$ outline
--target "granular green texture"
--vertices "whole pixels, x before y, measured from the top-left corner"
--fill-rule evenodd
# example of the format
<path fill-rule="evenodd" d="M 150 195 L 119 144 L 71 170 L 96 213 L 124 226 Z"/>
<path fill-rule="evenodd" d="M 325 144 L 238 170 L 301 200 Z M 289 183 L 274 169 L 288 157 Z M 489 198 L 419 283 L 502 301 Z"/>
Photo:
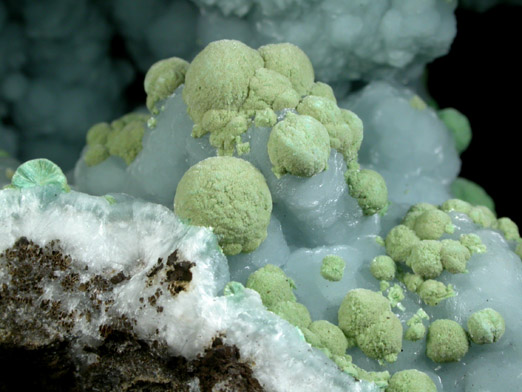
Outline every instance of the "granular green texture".
<path fill-rule="evenodd" d="M 410 207 L 408 211 L 403 219 L 402 224 L 408 227 L 413 230 L 416 222 L 417 218 L 425 212 L 435 210 L 438 208 L 432 204 L 428 203 L 419 203 Z"/>
<path fill-rule="evenodd" d="M 337 103 L 333 90 L 328 84 L 321 82 L 316 82 L 312 87 L 311 92 L 310 90 L 310 95 L 325 98 Z"/>
<path fill-rule="evenodd" d="M 122 158 L 127 165 L 131 164 L 142 149 L 142 141 L 146 125 L 149 115 L 140 113 L 129 113 L 110 123 L 99 123 L 90 128 L 86 136 L 87 144 L 87 149 L 84 156 L 85 163 L 89 166 L 94 166 L 102 162 L 110 156 L 116 156 Z"/>
<path fill-rule="evenodd" d="M 308 328 L 312 322 L 310 314 L 307 308 L 302 304 L 298 303 L 294 301 L 282 301 L 277 303 L 271 307 L 271 311 L 287 321 L 291 324 L 301 329 Z"/>
<path fill-rule="evenodd" d="M 148 109 L 154 114 L 160 113 L 156 105 L 159 101 L 163 100 L 170 96 L 180 85 L 184 83 L 186 72 L 189 66 L 188 62 L 180 58 L 174 57 L 161 60 L 152 65 L 147 72 L 144 81 L 144 89 L 147 95 L 146 104 Z"/>
<path fill-rule="evenodd" d="M 455 141 L 455 146 L 458 153 L 460 154 L 465 151 L 471 142 L 472 134 L 471 126 L 467 117 L 457 110 L 453 108 L 446 108 L 437 112 L 438 116 L 444 123 L 452 135 Z"/>
<path fill-rule="evenodd" d="M 465 234 L 461 235 L 460 240 L 461 244 L 468 248 L 468 249 L 472 254 L 477 253 L 483 253 L 487 251 L 487 247 L 483 243 L 481 239 L 478 235 L 472 233 L 470 234 Z"/>
<path fill-rule="evenodd" d="M 321 268 L 320 272 L 323 278 L 330 281 L 339 281 L 342 279 L 346 265 L 346 263 L 341 257 L 334 255 L 326 255 L 322 260 Z"/>
<path fill-rule="evenodd" d="M 348 347 L 348 343 L 347 339 L 339 327 L 325 320 L 319 320 L 311 323 L 308 329 L 316 335 L 319 339 L 322 345 L 330 351 L 332 355 L 344 355 Z"/>
<path fill-rule="evenodd" d="M 199 226 L 212 227 L 225 254 L 232 255 L 242 252 L 246 253 L 255 250 L 265 239 L 272 209 L 272 198 L 264 177 L 253 165 L 242 159 L 231 157 L 213 157 L 204 160 L 191 167 L 184 175 L 178 184 L 174 200 L 174 211 L 180 218 L 184 219 L 190 224 Z"/>
<path fill-rule="evenodd" d="M 505 217 L 498 219 L 493 228 L 500 230 L 508 241 L 513 240 L 518 240 L 520 237 L 518 226 L 510 218 Z"/>
<path fill-rule="evenodd" d="M 437 389 L 434 383 L 427 374 L 415 369 L 408 369 L 395 373 L 391 378 L 385 392 L 437 392 Z"/>
<path fill-rule="evenodd" d="M 293 281 L 285 275 L 283 271 L 278 267 L 269 264 L 250 274 L 245 287 L 257 291 L 260 295 L 264 306 L 271 310 L 279 303 L 289 301 L 296 302 L 296 298 L 293 292 L 295 285 Z"/>
<path fill-rule="evenodd" d="M 483 227 L 488 228 L 495 226 L 497 221 L 495 215 L 488 207 L 480 205 L 481 206 L 473 206 L 468 215 L 473 221 L 475 223 Z"/>
<path fill-rule="evenodd" d="M 315 118 L 323 124 L 329 133 L 330 141 L 330 146 L 342 153 L 346 161 L 349 162 L 357 158 L 357 154 L 361 145 L 363 137 L 363 124 L 359 117 L 351 111 L 345 109 L 341 109 L 337 106 L 336 102 L 328 98 L 316 96 L 306 96 L 297 107 L 298 113 L 302 115 L 308 115 Z"/>
<path fill-rule="evenodd" d="M 406 273 L 402 276 L 402 280 L 408 290 L 412 292 L 416 292 L 425 280 L 420 276 L 412 273 Z"/>
<path fill-rule="evenodd" d="M 373 359 L 384 360 L 388 362 L 395 362 L 402 348 L 402 336 L 403 332 L 402 325 L 397 316 L 390 311 L 379 314 L 379 318 L 375 322 L 358 334 L 356 338 L 357 344 L 364 354 Z"/>
<path fill-rule="evenodd" d="M 435 362 L 439 363 L 443 363 L 460 361 L 466 354 L 469 347 L 468 339 L 465 331 L 456 321 L 445 319 L 440 319 L 431 323 L 428 330 L 426 352 L 428 357 Z"/>
<path fill-rule="evenodd" d="M 441 209 L 441 210 L 445 212 L 449 212 L 454 211 L 466 214 L 469 214 L 473 206 L 469 203 L 466 201 L 458 199 L 449 199 L 442 204 Z"/>
<path fill-rule="evenodd" d="M 267 146 L 270 160 L 273 166 L 272 170 L 278 178 L 286 173 L 302 177 L 310 177 L 326 169 L 330 153 L 330 143 L 328 133 L 323 125 L 318 121 L 312 117 L 304 115 L 296 115 L 292 113 L 288 113 L 283 121 L 281 121 L 274 126 L 271 131 Z"/>
<path fill-rule="evenodd" d="M 467 272 L 466 267 L 467 261 L 471 258 L 471 253 L 468 248 L 463 245 L 458 241 L 447 239 L 442 241 L 442 247 L 440 252 L 442 265 L 449 272 L 454 274 L 457 273 L 463 273 Z"/>
<path fill-rule="evenodd" d="M 493 309 L 489 308 L 485 308 L 472 314 L 467 321 L 468 332 L 472 341 L 477 344 L 487 344 L 496 342 L 502 337 L 505 331 L 505 321 L 501 314 Z"/>
<path fill-rule="evenodd" d="M 390 289 L 387 295 L 388 300 L 390 301 L 390 305 L 393 307 L 397 307 L 401 310 L 405 310 L 404 306 L 400 303 L 405 297 L 404 292 L 401 286 L 397 284 L 394 284 Z"/>
<path fill-rule="evenodd" d="M 414 246 L 413 246 L 410 254 L 406 260 L 406 264 L 411 267 L 414 273 L 426 279 L 434 278 L 439 276 L 443 270 L 443 266 L 441 260 L 441 250 L 442 246 L 441 242 L 433 240 L 423 240 Z"/>
<path fill-rule="evenodd" d="M 452 233 L 454 229 L 450 216 L 446 213 L 437 209 L 431 209 L 433 210 L 425 211 L 416 218 L 413 229 L 419 238 L 425 240 L 437 240 L 445 233 Z"/>
<path fill-rule="evenodd" d="M 397 268 L 395 263 L 391 257 L 385 255 L 381 255 L 374 258 L 371 262 L 370 266 L 370 270 L 372 274 L 376 279 L 381 280 L 390 280 L 394 279 L 396 272 Z"/>
<path fill-rule="evenodd" d="M 376 213 L 384 212 L 388 206 L 388 191 L 383 177 L 375 171 L 368 169 L 356 170 L 350 169 L 345 172 L 345 178 L 349 188 L 350 195 L 356 199 L 364 214 L 367 215 L 372 215 Z"/>
<path fill-rule="evenodd" d="M 36 159 L 27 161 L 19 166 L 15 171 L 11 179 L 11 184 L 8 188 L 15 188 L 19 189 L 50 185 L 56 186 L 65 192 L 69 192 L 70 188 L 67 183 L 67 178 L 59 167 L 51 161 L 46 159 Z"/>
<path fill-rule="evenodd" d="M 459 177 L 451 185 L 451 192 L 455 198 L 463 200 L 468 202 L 473 205 L 482 205 L 487 207 L 494 212 L 495 208 L 495 205 L 493 200 L 486 192 L 481 186 L 472 181 Z"/>
<path fill-rule="evenodd" d="M 355 337 L 371 325 L 377 322 L 379 318 L 382 314 L 391 310 L 389 301 L 382 294 L 366 289 L 354 289 L 347 293 L 341 304 L 338 313 L 338 325 L 348 338 Z"/>
<path fill-rule="evenodd" d="M 426 332 L 426 328 L 423 323 L 424 318 L 425 319 L 429 320 L 429 316 L 421 307 L 406 323 L 409 328 L 408 329 L 405 334 L 405 339 L 412 341 L 416 341 L 421 339 L 425 336 Z"/>
<path fill-rule="evenodd" d="M 445 286 L 442 282 L 430 279 L 423 282 L 419 287 L 417 291 L 420 297 L 427 305 L 431 306 L 435 306 L 439 304 L 442 300 L 453 297 L 455 294 L 451 285 Z"/>
<path fill-rule="evenodd" d="M 314 72 L 312 64 L 306 54 L 298 47 L 290 43 L 282 43 L 278 44 L 271 44 L 259 47 L 258 51 L 264 61 L 265 68 L 275 71 L 289 79 L 294 89 L 302 96 L 307 95 L 310 91 L 314 83 Z"/>
<path fill-rule="evenodd" d="M 395 262 L 405 261 L 410 254 L 413 247 L 420 242 L 420 240 L 412 229 L 404 225 L 397 225 L 387 235 L 385 240 L 386 252 Z"/>

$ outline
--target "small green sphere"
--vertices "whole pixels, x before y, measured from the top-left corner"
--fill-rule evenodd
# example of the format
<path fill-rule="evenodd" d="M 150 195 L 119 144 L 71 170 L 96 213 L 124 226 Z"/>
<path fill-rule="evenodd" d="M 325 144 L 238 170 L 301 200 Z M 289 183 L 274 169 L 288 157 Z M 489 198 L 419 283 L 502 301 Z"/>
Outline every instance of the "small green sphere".
<path fill-rule="evenodd" d="M 435 362 L 439 363 L 454 362 L 459 361 L 464 357 L 468 350 L 469 346 L 468 339 L 465 330 L 455 321 L 447 319 L 440 319 L 435 321 L 429 326 L 427 338 L 427 346 L 426 353 L 429 358 Z"/>
<path fill-rule="evenodd" d="M 342 279 L 346 265 L 346 262 L 340 257 L 336 255 L 326 255 L 322 260 L 321 268 L 320 272 L 323 278 L 330 281 L 339 281 Z"/>
<path fill-rule="evenodd" d="M 311 331 L 318 337 L 324 347 L 325 347 L 334 355 L 344 355 L 348 347 L 348 343 L 347 339 L 340 328 L 333 324 L 325 320 L 313 321 L 308 328 Z"/>
<path fill-rule="evenodd" d="M 413 230 L 416 221 L 418 217 L 424 213 L 424 212 L 438 209 L 435 205 L 428 203 L 418 203 L 410 207 L 403 220 L 402 224 L 408 227 Z"/>
<path fill-rule="evenodd" d="M 421 323 L 415 323 L 410 326 L 407 330 L 404 337 L 406 340 L 413 341 L 417 341 L 421 339 L 425 336 L 426 332 L 426 327 Z"/>
<path fill-rule="evenodd" d="M 441 260 L 441 250 L 442 246 L 441 242 L 433 240 L 423 240 L 412 248 L 411 253 L 406 260 L 406 264 L 411 267 L 414 273 L 426 279 L 438 277 L 444 269 Z"/>
<path fill-rule="evenodd" d="M 439 117 L 450 131 L 455 141 L 455 146 L 459 154 L 465 151 L 471 142 L 472 134 L 471 126 L 467 117 L 457 110 L 453 108 L 446 108 L 437 112 Z"/>
<path fill-rule="evenodd" d="M 70 188 L 67 183 L 67 179 L 60 167 L 51 161 L 43 158 L 39 159 L 34 159 L 25 162 L 18 167 L 11 178 L 11 186 L 20 189 L 51 185 L 59 187 L 63 192 L 69 192 Z"/>
<path fill-rule="evenodd" d="M 348 170 L 345 175 L 345 178 L 349 188 L 350 195 L 357 199 L 359 205 L 365 215 L 371 215 L 383 211 L 388 205 L 388 190 L 384 178 L 374 170 L 366 169 L 361 170 Z"/>
<path fill-rule="evenodd" d="M 318 121 L 312 117 L 304 115 L 297 115 L 292 113 L 288 113 L 284 120 L 278 123 L 273 127 L 267 144 L 269 157 L 272 164 L 274 173 L 278 178 L 286 173 L 301 177 L 310 177 L 325 170 L 327 165 L 330 154 L 330 144 L 329 135 L 325 127 Z"/>
<path fill-rule="evenodd" d="M 294 284 L 292 280 L 287 277 L 281 269 L 275 266 L 269 264 L 252 273 L 249 277 L 247 281 L 246 287 L 256 291 L 260 294 L 263 304 L 271 311 L 278 303 L 287 301 L 296 302 L 296 298 L 293 292 Z"/>
<path fill-rule="evenodd" d="M 495 205 L 493 200 L 481 186 L 474 182 L 460 177 L 458 177 L 451 185 L 451 192 L 455 198 L 463 200 L 473 205 L 480 205 L 488 207 L 491 211 L 495 211 Z"/>
<path fill-rule="evenodd" d="M 502 232 L 507 241 L 514 240 L 518 240 L 520 237 L 518 226 L 510 218 L 504 217 L 497 220 L 496 224 L 494 227 Z"/>
<path fill-rule="evenodd" d="M 184 175 L 178 184 L 174 201 L 174 211 L 181 218 L 186 220 L 192 225 L 212 227 L 225 254 L 232 255 L 242 252 L 246 253 L 254 250 L 263 242 L 266 237 L 272 209 L 272 198 L 264 177 L 255 167 L 248 162 L 239 158 L 219 156 L 206 159 L 191 167 Z"/>
<path fill-rule="evenodd" d="M 436 386 L 430 377 L 425 373 L 412 368 L 395 373 L 391 378 L 385 392 L 437 392 Z"/>
<path fill-rule="evenodd" d="M 356 337 L 357 344 L 364 354 L 371 358 L 391 362 L 395 361 L 402 348 L 402 337 L 403 331 L 401 322 L 395 314 L 390 311 L 380 314 L 378 320 L 363 331 Z"/>
<path fill-rule="evenodd" d="M 505 321 L 501 314 L 493 309 L 489 308 L 485 308 L 472 314 L 469 318 L 467 324 L 469 334 L 473 342 L 477 344 L 487 344 L 496 342 L 502 337 L 505 331 Z"/>
<path fill-rule="evenodd" d="M 387 254 L 396 262 L 405 261 L 410 254 L 413 246 L 421 242 L 420 240 L 413 230 L 404 225 L 397 225 L 386 235 L 385 244 Z"/>
<path fill-rule="evenodd" d="M 471 211 L 472 205 L 466 201 L 458 199 L 450 199 L 446 201 L 441 205 L 441 210 L 445 212 L 449 212 L 454 211 L 462 213 L 467 214 Z"/>
<path fill-rule="evenodd" d="M 386 280 L 386 281 L 394 279 L 396 272 L 397 268 L 395 263 L 391 257 L 385 255 L 381 255 L 374 258 L 371 262 L 370 266 L 370 270 L 372 274 L 376 279 L 381 280 Z"/>
<path fill-rule="evenodd" d="M 468 215 L 472 219 L 474 223 L 483 227 L 488 228 L 496 226 L 497 222 L 495 214 L 491 211 L 488 207 L 480 205 L 481 206 L 473 206 Z"/>
<path fill-rule="evenodd" d="M 347 293 L 341 304 L 338 313 L 338 320 L 339 326 L 348 338 L 355 337 L 371 325 L 376 322 L 383 313 L 391 310 L 389 300 L 380 293 L 365 289 L 354 289 Z"/>
<path fill-rule="evenodd" d="M 402 280 L 408 290 L 412 292 L 416 292 L 422 284 L 424 280 L 421 276 L 407 272 L 402 278 Z"/>
<path fill-rule="evenodd" d="M 471 256 L 471 253 L 468 248 L 463 245 L 458 241 L 447 239 L 442 241 L 441 255 L 441 259 L 443 267 L 448 271 L 453 274 L 458 273 L 462 273 L 466 272 L 466 265 Z"/>
<path fill-rule="evenodd" d="M 437 209 L 426 211 L 417 217 L 413 229 L 419 238 L 425 240 L 437 240 L 446 232 L 451 231 L 452 223 L 450 216 L 446 213 Z"/>
<path fill-rule="evenodd" d="M 445 286 L 442 282 L 431 279 L 429 279 L 421 283 L 417 291 L 417 292 L 420 297 L 427 305 L 431 306 L 435 306 L 439 304 L 442 300 L 453 297 L 455 294 L 451 286 L 452 285 Z"/>
<path fill-rule="evenodd" d="M 301 329 L 308 328 L 312 322 L 310 314 L 308 310 L 304 305 L 294 301 L 284 301 L 278 302 L 272 307 L 271 306 L 271 311 L 287 321 L 291 324 Z"/>

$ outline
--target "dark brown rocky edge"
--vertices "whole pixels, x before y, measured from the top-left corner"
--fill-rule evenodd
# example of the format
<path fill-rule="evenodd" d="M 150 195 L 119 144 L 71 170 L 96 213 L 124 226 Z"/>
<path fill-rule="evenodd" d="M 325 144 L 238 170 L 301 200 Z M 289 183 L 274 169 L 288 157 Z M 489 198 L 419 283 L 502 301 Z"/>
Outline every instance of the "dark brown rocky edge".
<path fill-rule="evenodd" d="M 111 277 L 95 275 L 86 282 L 80 282 L 80 271 L 75 271 L 70 257 L 62 253 L 58 240 L 42 247 L 23 237 L 10 248 L 0 255 L 0 267 L 10 278 L 9 284 L 2 284 L 0 290 L 0 392 L 29 389 L 35 391 L 189 391 L 191 385 L 198 384 L 201 391 L 210 391 L 215 387 L 220 391 L 264 391 L 254 376 L 250 364 L 242 361 L 237 347 L 224 344 L 221 337 L 216 337 L 203 354 L 190 361 L 180 356 L 166 355 L 167 348 L 157 341 L 146 342 L 138 337 L 133 330 L 134 321 L 123 316 L 116 317 L 109 323 L 99 327 L 101 344 L 89 346 L 72 332 L 76 320 L 83 317 L 88 323 L 99 312 L 112 306 L 108 293 L 117 285 L 129 279 L 124 273 L 120 272 Z M 191 269 L 195 264 L 182 258 L 177 251 L 169 256 L 165 263 L 161 258 L 147 276 L 151 285 L 157 274 L 173 296 L 187 288 L 192 278 Z M 38 300 L 44 291 L 44 285 L 51 283 L 59 283 L 65 293 L 81 293 L 88 306 L 83 306 L 84 311 L 66 311 L 60 301 Z M 156 298 L 146 298 L 147 303 L 155 307 Z"/>

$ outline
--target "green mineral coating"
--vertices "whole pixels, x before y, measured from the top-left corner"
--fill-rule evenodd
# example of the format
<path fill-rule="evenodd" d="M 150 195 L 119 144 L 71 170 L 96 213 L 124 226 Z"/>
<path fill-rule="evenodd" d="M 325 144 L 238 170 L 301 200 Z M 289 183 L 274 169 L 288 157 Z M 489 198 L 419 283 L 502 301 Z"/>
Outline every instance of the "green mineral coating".
<path fill-rule="evenodd" d="M 393 286 L 388 293 L 387 298 L 389 299 L 391 307 L 398 307 L 399 309 L 404 311 L 405 309 L 400 303 L 405 297 L 403 290 L 398 284 L 394 284 Z"/>
<path fill-rule="evenodd" d="M 357 344 L 366 356 L 379 360 L 384 360 L 388 362 L 395 362 L 399 353 L 402 348 L 402 339 L 403 331 L 401 322 L 395 314 L 389 311 L 379 315 L 378 320 L 360 333 L 356 338 Z"/>
<path fill-rule="evenodd" d="M 296 298 L 293 292 L 295 285 L 293 281 L 287 277 L 281 269 L 272 265 L 266 265 L 250 275 L 247 281 L 246 287 L 255 290 L 260 294 L 263 303 L 270 311 L 277 303 L 287 301 L 296 302 Z"/>
<path fill-rule="evenodd" d="M 307 343 L 309 343 L 312 347 L 319 348 L 319 349 L 324 348 L 324 346 L 321 341 L 320 339 L 315 333 L 306 328 L 301 329 Z"/>
<path fill-rule="evenodd" d="M 470 254 L 479 253 L 483 253 L 487 251 L 487 247 L 483 243 L 481 239 L 478 235 L 472 233 L 470 234 L 465 234 L 461 235 L 460 240 L 461 244 L 468 248 L 468 250 L 472 253 Z"/>
<path fill-rule="evenodd" d="M 324 125 L 329 134 L 330 140 L 330 146 L 342 153 L 346 161 L 348 162 L 356 158 L 362 142 L 363 134 L 363 124 L 359 117 L 349 110 L 339 108 L 335 102 L 328 98 L 310 95 L 304 98 L 297 107 L 297 112 L 302 115 L 308 115 L 313 117 Z"/>
<path fill-rule="evenodd" d="M 314 70 L 309 58 L 300 48 L 290 43 L 280 43 L 278 44 L 270 44 L 260 47 L 258 51 L 264 61 L 264 67 L 274 71 L 288 78 L 296 92 L 301 96 L 307 95 L 310 91 L 314 83 Z"/>
<path fill-rule="evenodd" d="M 254 120 L 254 125 L 257 127 L 271 127 L 275 125 L 277 121 L 277 116 L 275 112 L 271 109 L 263 109 L 265 110 L 260 110 L 256 111 L 255 117 Z"/>
<path fill-rule="evenodd" d="M 424 302 L 425 303 L 430 306 L 435 306 L 439 304 L 442 300 L 455 296 L 455 293 L 451 285 L 446 286 L 441 282 L 434 280 L 430 279 L 423 282 L 418 289 L 417 293 Z"/>
<path fill-rule="evenodd" d="M 501 314 L 493 309 L 489 308 L 485 308 L 472 314 L 467 321 L 468 332 L 473 342 L 477 344 L 487 344 L 496 342 L 502 337 L 505 331 L 505 321 Z"/>
<path fill-rule="evenodd" d="M 333 324 L 325 320 L 313 321 L 309 326 L 308 329 L 316 335 L 320 340 L 322 345 L 326 348 L 334 355 L 344 355 L 348 347 L 347 339 L 340 328 Z"/>
<path fill-rule="evenodd" d="M 136 122 L 145 124 L 149 118 L 149 114 L 134 112 L 126 114 L 119 118 L 111 122 L 110 127 L 111 125 L 111 131 L 117 131 L 122 129 L 129 124 Z"/>
<path fill-rule="evenodd" d="M 488 207 L 484 206 L 473 206 L 468 215 L 473 221 L 476 224 L 481 226 L 485 228 L 489 228 L 496 225 L 496 216 Z"/>
<path fill-rule="evenodd" d="M 467 272 L 466 267 L 467 262 L 471 257 L 471 253 L 467 247 L 463 245 L 458 241 L 447 239 L 442 241 L 441 255 L 441 259 L 443 267 L 448 271 L 453 274 L 458 273 L 463 273 Z"/>
<path fill-rule="evenodd" d="M 460 213 L 469 214 L 473 206 L 469 202 L 458 199 L 449 199 L 443 203 L 441 207 L 442 211 L 447 212 L 455 211 Z"/>
<path fill-rule="evenodd" d="M 35 159 L 27 161 L 19 166 L 14 173 L 11 179 L 11 187 L 20 189 L 41 186 L 53 185 L 59 187 L 65 192 L 69 192 L 70 189 L 67 183 L 67 179 L 60 167 L 49 160 L 45 159 Z"/>
<path fill-rule="evenodd" d="M 86 165 L 90 167 L 97 165 L 102 162 L 106 160 L 110 155 L 108 148 L 104 145 L 100 144 L 94 144 L 88 146 L 85 153 L 84 158 Z"/>
<path fill-rule="evenodd" d="M 458 177 L 451 185 L 451 192 L 455 198 L 463 200 L 468 202 L 473 205 L 482 205 L 487 207 L 494 212 L 495 208 L 495 205 L 493 200 L 486 192 L 483 188 L 474 182 L 460 177 Z"/>
<path fill-rule="evenodd" d="M 312 87 L 312 88 L 309 95 L 322 97 L 330 100 L 336 103 L 337 103 L 333 90 L 329 85 L 321 82 L 316 82 Z"/>
<path fill-rule="evenodd" d="M 391 378 L 385 392 L 438 392 L 435 384 L 432 380 L 426 373 L 413 369 L 408 369 L 395 373 Z"/>
<path fill-rule="evenodd" d="M 418 110 L 425 110 L 427 107 L 427 105 L 425 101 L 417 95 L 414 95 L 409 101 L 410 106 Z"/>
<path fill-rule="evenodd" d="M 107 141 L 108 134 L 110 133 L 112 129 L 109 123 L 104 122 L 96 124 L 89 129 L 86 137 L 87 145 L 91 146 L 98 145 L 105 145 Z"/>
<path fill-rule="evenodd" d="M 302 304 L 292 301 L 283 301 L 275 304 L 271 309 L 271 311 L 287 321 L 291 324 L 301 329 L 308 328 L 312 322 L 310 314 L 307 308 Z"/>
<path fill-rule="evenodd" d="M 185 86 L 183 90 L 183 98 L 187 106 L 187 111 L 196 125 L 201 122 L 205 113 L 209 110 L 214 109 L 238 112 L 248 95 L 249 84 L 257 69 L 263 68 L 264 62 L 260 54 L 255 50 L 237 40 L 222 40 L 209 43 L 194 59 L 187 69 L 185 76 Z"/>
<path fill-rule="evenodd" d="M 380 291 L 383 292 L 389 289 L 390 287 L 390 283 L 388 281 L 382 280 L 381 279 L 379 286 Z"/>
<path fill-rule="evenodd" d="M 169 97 L 180 85 L 184 83 L 186 73 L 189 66 L 188 62 L 180 58 L 172 57 L 157 62 L 150 67 L 146 74 L 144 81 L 144 88 L 147 95 L 147 99 L 146 101 L 147 107 L 153 114 L 157 114 L 160 111 L 155 107 L 156 103 Z"/>
<path fill-rule="evenodd" d="M 408 211 L 403 219 L 402 224 L 408 227 L 413 230 L 416 222 L 417 218 L 425 212 L 435 210 L 438 208 L 432 204 L 428 203 L 419 203 L 412 206 Z"/>
<path fill-rule="evenodd" d="M 410 326 L 407 330 L 404 337 L 406 340 L 413 341 L 417 341 L 425 337 L 426 332 L 426 328 L 422 323 L 418 323 Z"/>
<path fill-rule="evenodd" d="M 416 218 L 413 229 L 419 238 L 423 240 L 438 240 L 445 232 L 452 232 L 453 225 L 450 216 L 446 213 L 437 209 L 432 209 L 434 210 L 425 211 Z"/>
<path fill-rule="evenodd" d="M 427 339 L 426 355 L 433 361 L 439 363 L 454 362 L 459 361 L 464 357 L 468 350 L 469 346 L 468 339 L 465 330 L 455 321 L 447 319 L 440 319 L 435 321 L 429 326 Z"/>
<path fill-rule="evenodd" d="M 440 118 L 449 130 L 455 141 L 455 145 L 458 153 L 460 154 L 466 150 L 471 142 L 472 132 L 470 124 L 466 116 L 454 108 L 446 108 L 437 112 L 438 117 Z"/>
<path fill-rule="evenodd" d="M 136 157 L 142 149 L 142 141 L 145 130 L 145 122 L 141 119 L 130 122 L 120 129 L 115 129 L 107 136 L 107 147 L 110 155 L 121 157 L 125 162 L 128 165 L 133 162 Z"/>
<path fill-rule="evenodd" d="M 275 111 L 279 111 L 286 108 L 295 108 L 298 104 L 301 97 L 294 89 L 291 82 L 286 77 L 275 71 L 264 68 L 260 68 L 255 71 L 254 76 L 250 79 L 249 92 L 248 96 L 243 105 L 242 108 L 246 110 L 263 110 L 271 108 Z"/>
<path fill-rule="evenodd" d="M 375 257 L 371 262 L 370 267 L 371 274 L 377 279 L 380 280 L 390 280 L 394 279 L 396 272 L 397 268 L 395 263 L 391 257 L 384 255 Z"/>
<path fill-rule="evenodd" d="M 266 237 L 272 209 L 272 198 L 264 177 L 253 165 L 242 159 L 231 157 L 212 157 L 204 160 L 191 167 L 183 176 L 178 185 L 174 200 L 174 211 L 181 218 L 187 220 L 191 225 L 213 227 L 223 251 L 227 255 L 252 252 L 263 242 Z"/>
<path fill-rule="evenodd" d="M 416 292 L 425 280 L 420 276 L 416 274 L 408 273 L 406 273 L 402 278 L 402 280 L 408 290 L 412 292 Z"/>
<path fill-rule="evenodd" d="M 330 154 L 330 143 L 328 133 L 323 125 L 313 117 L 288 113 L 286 117 L 272 128 L 267 145 L 269 158 L 273 166 L 272 170 L 278 178 L 287 173 L 301 177 L 310 177 L 327 169 L 327 165 Z"/>
<path fill-rule="evenodd" d="M 379 245 L 383 247 L 385 247 L 385 242 L 383 238 L 381 236 L 377 235 L 375 238 L 375 242 Z"/>
<path fill-rule="evenodd" d="M 391 310 L 389 300 L 380 293 L 365 289 L 355 289 L 348 292 L 341 304 L 338 313 L 338 325 L 348 338 L 355 337 L 371 325 L 378 321 L 380 315 Z"/>
<path fill-rule="evenodd" d="M 367 371 L 361 368 L 354 365 L 357 371 L 357 377 L 355 378 L 362 380 L 374 383 L 380 388 L 383 389 L 388 386 L 388 380 L 390 379 L 390 375 L 388 371 L 377 372 L 373 371 Z"/>
<path fill-rule="evenodd" d="M 240 282 L 232 281 L 231 281 L 226 284 L 224 288 L 223 293 L 225 296 L 233 296 L 239 294 L 243 292 L 245 288 Z"/>
<path fill-rule="evenodd" d="M 370 169 L 354 170 L 348 169 L 345 174 L 345 178 L 349 188 L 350 195 L 356 199 L 364 214 L 367 215 L 372 215 L 380 212 L 386 209 L 388 205 L 388 193 L 386 184 L 383 177 L 375 171 Z"/>
<path fill-rule="evenodd" d="M 322 260 L 320 272 L 323 278 L 330 281 L 339 281 L 342 279 L 346 265 L 346 263 L 341 257 L 334 255 L 326 255 Z"/>
<path fill-rule="evenodd" d="M 387 235 L 385 240 L 386 252 L 395 262 L 405 261 L 410 254 L 413 246 L 421 242 L 413 230 L 404 225 L 397 225 Z"/>
<path fill-rule="evenodd" d="M 508 241 L 513 240 L 517 240 L 520 238 L 519 229 L 515 222 L 513 222 L 510 218 L 505 217 L 498 219 L 493 228 L 500 230 Z"/>
<path fill-rule="evenodd" d="M 357 379 L 360 379 L 359 374 L 359 372 L 360 368 L 359 368 L 352 362 L 352 358 L 350 355 L 346 354 L 344 355 L 334 355 L 333 354 L 332 359 L 334 362 L 339 368 L 342 371 Z"/>
<path fill-rule="evenodd" d="M 423 240 L 412 248 L 411 253 L 406 260 L 406 264 L 411 267 L 414 273 L 426 279 L 438 277 L 443 272 L 443 266 L 441 260 L 441 250 L 442 246 L 441 242 L 433 240 Z"/>
<path fill-rule="evenodd" d="M 101 196 L 110 204 L 108 205 L 113 205 L 117 203 L 116 199 L 112 196 L 110 195 L 103 195 L 105 196 Z"/>

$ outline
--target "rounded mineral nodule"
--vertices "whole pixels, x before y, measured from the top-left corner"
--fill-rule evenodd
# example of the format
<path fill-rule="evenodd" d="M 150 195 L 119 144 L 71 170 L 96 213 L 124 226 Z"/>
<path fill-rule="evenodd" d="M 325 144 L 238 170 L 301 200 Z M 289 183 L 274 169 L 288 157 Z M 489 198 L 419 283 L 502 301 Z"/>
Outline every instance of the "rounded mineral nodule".
<path fill-rule="evenodd" d="M 426 353 L 429 358 L 435 362 L 440 363 L 460 361 L 466 354 L 469 347 L 468 339 L 465 330 L 455 321 L 447 319 L 440 319 L 433 322 L 429 327 L 427 338 L 427 344 Z"/>
<path fill-rule="evenodd" d="M 396 372 L 391 378 L 385 392 L 437 392 L 437 389 L 434 383 L 426 373 L 413 369 Z"/>
<path fill-rule="evenodd" d="M 468 320 L 467 325 L 469 334 L 473 342 L 477 344 L 487 344 L 496 342 L 502 337 L 505 331 L 505 321 L 501 314 L 490 308 L 486 308 L 472 314 Z"/>
<path fill-rule="evenodd" d="M 264 177 L 256 168 L 247 161 L 238 158 L 221 156 L 206 159 L 191 167 L 184 175 L 178 184 L 174 201 L 174 211 L 180 218 L 184 219 L 190 224 L 198 226 L 212 227 L 225 254 L 232 255 L 242 252 L 246 253 L 254 250 L 263 242 L 266 237 L 272 209 L 272 198 Z"/>

